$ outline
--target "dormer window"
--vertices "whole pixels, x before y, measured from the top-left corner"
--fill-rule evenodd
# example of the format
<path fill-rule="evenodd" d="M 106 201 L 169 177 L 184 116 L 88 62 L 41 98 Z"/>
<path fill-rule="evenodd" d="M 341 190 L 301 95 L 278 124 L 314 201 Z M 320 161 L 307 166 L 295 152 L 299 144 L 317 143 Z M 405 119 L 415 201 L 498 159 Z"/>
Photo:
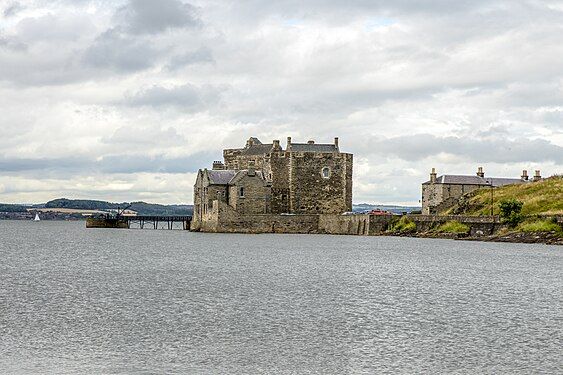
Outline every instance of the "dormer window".
<path fill-rule="evenodd" d="M 330 178 L 330 171 L 329 167 L 323 167 L 321 173 L 323 178 L 327 179 Z"/>

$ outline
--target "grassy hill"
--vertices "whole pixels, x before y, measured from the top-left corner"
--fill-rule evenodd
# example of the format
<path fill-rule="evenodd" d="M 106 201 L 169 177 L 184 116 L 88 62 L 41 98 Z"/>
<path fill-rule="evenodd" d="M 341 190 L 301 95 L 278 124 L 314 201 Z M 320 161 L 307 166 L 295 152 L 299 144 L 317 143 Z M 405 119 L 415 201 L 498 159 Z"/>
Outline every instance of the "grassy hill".
<path fill-rule="evenodd" d="M 524 203 L 522 210 L 522 215 L 555 214 L 563 214 L 563 176 L 554 176 L 538 182 L 518 185 L 512 185 L 496 188 L 493 190 L 494 212 L 495 216 L 499 214 L 499 202 L 505 199 L 513 198 Z M 482 189 L 469 194 L 461 199 L 459 204 L 443 213 L 447 214 L 486 215 L 490 215 L 491 199 L 491 191 L 488 189 Z"/>

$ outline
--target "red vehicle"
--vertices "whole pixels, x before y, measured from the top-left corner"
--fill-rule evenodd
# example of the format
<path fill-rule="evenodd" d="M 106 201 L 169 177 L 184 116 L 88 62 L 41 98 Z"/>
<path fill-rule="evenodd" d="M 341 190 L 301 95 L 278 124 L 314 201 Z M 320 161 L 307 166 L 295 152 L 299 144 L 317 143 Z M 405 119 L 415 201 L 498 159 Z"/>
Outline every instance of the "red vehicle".
<path fill-rule="evenodd" d="M 370 211 L 367 213 L 370 215 L 394 215 L 391 212 L 379 209 L 374 209 Z"/>

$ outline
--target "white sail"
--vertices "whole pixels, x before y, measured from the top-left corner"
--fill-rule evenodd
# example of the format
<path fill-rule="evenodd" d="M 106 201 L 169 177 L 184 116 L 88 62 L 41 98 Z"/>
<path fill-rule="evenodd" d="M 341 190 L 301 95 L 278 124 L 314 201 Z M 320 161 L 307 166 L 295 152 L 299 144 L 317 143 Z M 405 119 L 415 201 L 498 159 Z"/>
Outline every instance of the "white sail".
<path fill-rule="evenodd" d="M 34 221 L 40 221 L 40 218 L 37 212 L 34 219 Z"/>

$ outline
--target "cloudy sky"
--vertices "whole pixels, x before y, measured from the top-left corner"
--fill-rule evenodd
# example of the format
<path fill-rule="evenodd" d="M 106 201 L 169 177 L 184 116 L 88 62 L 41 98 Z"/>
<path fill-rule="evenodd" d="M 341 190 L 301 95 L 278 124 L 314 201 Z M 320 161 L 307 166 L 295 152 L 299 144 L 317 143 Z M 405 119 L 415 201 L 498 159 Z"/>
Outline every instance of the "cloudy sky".
<path fill-rule="evenodd" d="M 265 142 L 290 136 L 296 141 L 330 142 L 339 135 L 341 150 L 354 153 L 354 202 L 418 204 L 421 182 L 425 181 L 432 166 L 440 173 L 474 174 L 477 166 L 483 166 L 487 175 L 520 176 L 522 169 L 541 169 L 544 176 L 563 172 L 563 2 L 559 0 L 361 0 L 357 1 L 169 0 L 0 0 L 0 202 L 40 202 L 59 197 L 103 199 L 112 201 L 139 200 L 162 203 L 191 203 L 195 172 L 221 157 L 222 148 L 243 146 L 247 137 L 256 136 Z"/>

